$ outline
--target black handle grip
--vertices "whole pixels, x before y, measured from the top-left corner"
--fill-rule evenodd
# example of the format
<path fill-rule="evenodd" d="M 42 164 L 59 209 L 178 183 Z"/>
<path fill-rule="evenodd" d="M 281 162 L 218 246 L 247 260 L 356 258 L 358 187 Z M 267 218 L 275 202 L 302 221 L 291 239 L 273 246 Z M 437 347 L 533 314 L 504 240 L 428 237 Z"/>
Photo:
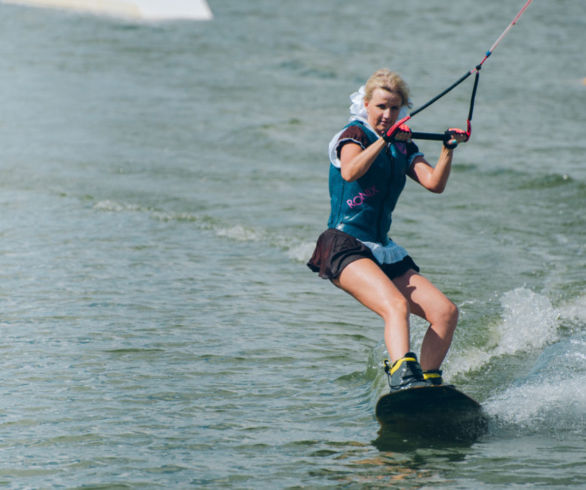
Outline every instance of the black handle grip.
<path fill-rule="evenodd" d="M 431 140 L 440 141 L 445 141 L 446 139 L 446 133 L 436 133 L 416 132 L 412 132 L 411 137 L 413 139 Z"/>

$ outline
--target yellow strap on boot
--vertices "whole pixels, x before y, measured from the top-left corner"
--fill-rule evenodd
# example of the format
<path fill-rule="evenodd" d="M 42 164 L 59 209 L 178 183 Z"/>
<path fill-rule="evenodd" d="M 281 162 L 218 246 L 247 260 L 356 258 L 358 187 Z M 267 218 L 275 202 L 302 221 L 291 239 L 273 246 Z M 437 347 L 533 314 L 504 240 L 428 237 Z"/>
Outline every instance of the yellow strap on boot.
<path fill-rule="evenodd" d="M 412 361 L 413 362 L 417 362 L 417 359 L 414 357 L 405 357 L 398 360 L 391 366 L 390 373 L 391 375 L 395 373 L 400 367 L 404 362 Z"/>
<path fill-rule="evenodd" d="M 423 375 L 425 380 L 430 380 L 440 378 L 443 376 L 438 372 L 424 372 Z"/>

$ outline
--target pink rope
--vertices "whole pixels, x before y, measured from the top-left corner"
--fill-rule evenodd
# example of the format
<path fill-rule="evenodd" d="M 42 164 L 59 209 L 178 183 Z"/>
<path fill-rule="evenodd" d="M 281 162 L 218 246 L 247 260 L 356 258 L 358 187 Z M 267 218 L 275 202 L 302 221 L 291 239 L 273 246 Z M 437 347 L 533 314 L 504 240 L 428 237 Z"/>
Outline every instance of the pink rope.
<path fill-rule="evenodd" d="M 482 65 L 488 58 L 492 53 L 493 51 L 514 25 L 515 25 L 524 12 L 532 2 L 534 0 L 528 0 L 512 21 L 498 38 L 487 52 L 484 58 L 481 62 L 471 73 L 479 70 Z"/>

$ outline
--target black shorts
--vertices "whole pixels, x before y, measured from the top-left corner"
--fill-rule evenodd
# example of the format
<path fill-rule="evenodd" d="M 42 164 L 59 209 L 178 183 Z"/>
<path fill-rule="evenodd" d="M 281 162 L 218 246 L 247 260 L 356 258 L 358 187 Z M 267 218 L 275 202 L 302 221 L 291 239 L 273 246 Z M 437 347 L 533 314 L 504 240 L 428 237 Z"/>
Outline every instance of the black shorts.
<path fill-rule="evenodd" d="M 379 264 L 369 248 L 354 237 L 348 234 L 338 230 L 330 228 L 321 234 L 318 240 L 312 256 L 307 265 L 312 271 L 318 273 L 320 277 L 331 280 L 337 278 L 345 267 L 351 263 L 362 258 L 367 258 L 378 264 L 390 280 L 394 279 L 402 275 L 411 269 L 419 272 L 420 270 L 410 256 L 406 256 L 405 258 L 398 262 L 390 264 Z"/>

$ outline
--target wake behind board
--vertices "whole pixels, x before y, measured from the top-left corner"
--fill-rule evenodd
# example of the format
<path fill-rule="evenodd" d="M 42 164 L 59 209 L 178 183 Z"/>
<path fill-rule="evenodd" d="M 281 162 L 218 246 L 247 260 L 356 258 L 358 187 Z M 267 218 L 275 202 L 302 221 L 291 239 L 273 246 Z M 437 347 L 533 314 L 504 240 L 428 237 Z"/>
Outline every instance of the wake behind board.
<path fill-rule="evenodd" d="M 382 427 L 398 433 L 456 440 L 466 440 L 475 439 L 487 430 L 488 420 L 479 403 L 450 385 L 416 387 L 392 392 L 381 397 L 376 406 L 376 415 Z"/>

